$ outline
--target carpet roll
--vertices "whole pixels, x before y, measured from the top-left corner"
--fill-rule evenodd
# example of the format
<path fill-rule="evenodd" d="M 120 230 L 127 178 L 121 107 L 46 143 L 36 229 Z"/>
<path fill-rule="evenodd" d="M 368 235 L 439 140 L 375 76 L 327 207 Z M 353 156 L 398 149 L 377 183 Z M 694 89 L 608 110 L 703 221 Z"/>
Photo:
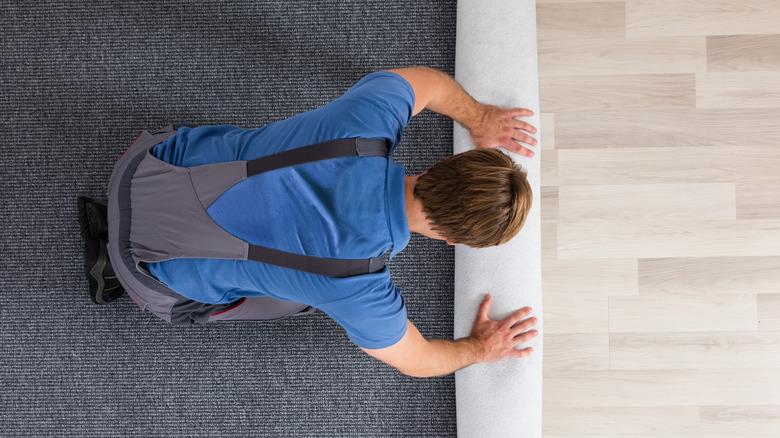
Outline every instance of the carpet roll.
<path fill-rule="evenodd" d="M 456 338 L 469 335 L 480 301 L 488 293 L 494 295 L 489 317 L 496 320 L 506 317 L 514 310 L 528 306 L 534 309 L 532 316 L 538 317 L 540 335 L 525 345 L 534 347 L 531 357 L 474 365 L 456 373 L 457 428 L 459 437 L 540 437 L 542 420 L 542 315 L 540 185 L 540 144 L 532 148 L 536 155 L 532 158 L 510 154 L 514 160 L 526 169 L 534 198 L 530 214 L 522 230 L 512 241 L 497 247 L 480 249 L 458 246 L 455 251 L 455 273 L 454 328 Z M 536 115 L 523 119 L 539 129 L 539 104 L 535 1 L 531 0 L 458 0 L 455 77 L 470 94 L 482 103 L 532 109 Z M 467 130 L 456 124 L 454 135 L 454 154 L 475 148 Z"/>

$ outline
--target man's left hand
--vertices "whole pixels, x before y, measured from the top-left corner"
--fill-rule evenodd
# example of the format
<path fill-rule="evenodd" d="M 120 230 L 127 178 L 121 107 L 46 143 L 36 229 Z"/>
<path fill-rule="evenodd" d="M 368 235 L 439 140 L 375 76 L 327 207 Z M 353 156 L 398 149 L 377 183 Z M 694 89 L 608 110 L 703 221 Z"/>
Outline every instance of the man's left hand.
<path fill-rule="evenodd" d="M 503 147 L 518 154 L 530 157 L 534 156 L 534 151 L 522 145 L 534 146 L 538 144 L 537 140 L 525 133 L 536 134 L 538 130 L 531 125 L 515 118 L 531 116 L 534 114 L 532 110 L 519 108 L 513 109 L 505 109 L 490 105 L 483 105 L 483 115 L 469 127 L 473 142 L 478 147 Z"/>

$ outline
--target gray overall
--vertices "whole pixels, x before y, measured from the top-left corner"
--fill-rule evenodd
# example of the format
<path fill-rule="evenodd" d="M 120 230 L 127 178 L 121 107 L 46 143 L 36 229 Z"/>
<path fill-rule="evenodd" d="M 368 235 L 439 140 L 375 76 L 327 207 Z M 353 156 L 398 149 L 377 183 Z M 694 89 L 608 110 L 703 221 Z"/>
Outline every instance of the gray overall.
<path fill-rule="evenodd" d="M 333 277 L 344 277 L 382 271 L 385 261 L 383 257 L 355 260 L 331 259 L 291 253 L 253 245 L 226 232 L 207 215 L 206 209 L 225 191 L 240 181 L 263 172 L 302 163 L 349 156 L 386 156 L 388 150 L 385 140 L 356 138 L 335 140 L 294 149 L 249 161 L 234 161 L 182 168 L 164 162 L 151 155 L 152 148 L 177 132 L 178 127 L 172 125 L 152 133 L 144 131 L 119 160 L 115 166 L 109 185 L 108 215 L 109 229 L 109 257 L 118 279 L 138 306 L 173 324 L 205 323 L 211 321 L 260 321 L 312 313 L 314 309 L 304 304 L 264 297 L 246 297 L 231 303 L 216 304 L 200 303 L 179 295 L 151 275 L 143 264 L 181 258 L 204 258 L 250 260 Z"/>

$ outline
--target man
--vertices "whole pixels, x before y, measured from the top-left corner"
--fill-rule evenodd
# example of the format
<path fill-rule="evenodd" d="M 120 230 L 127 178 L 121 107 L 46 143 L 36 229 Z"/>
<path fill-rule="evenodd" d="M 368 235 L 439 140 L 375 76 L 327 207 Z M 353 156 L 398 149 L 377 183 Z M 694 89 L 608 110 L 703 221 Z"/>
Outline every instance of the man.
<path fill-rule="evenodd" d="M 515 348 L 536 336 L 530 308 L 520 309 L 501 321 L 489 320 L 490 295 L 482 302 L 470 337 L 454 340 L 426 340 L 407 318 L 404 300 L 385 268 L 358 275 L 323 275 L 277 263 L 259 263 L 245 257 L 208 257 L 210 248 L 203 244 L 196 254 L 179 250 L 184 241 L 170 238 L 194 222 L 210 222 L 229 239 L 305 257 L 346 260 L 373 258 L 390 251 L 390 258 L 405 247 L 412 231 L 453 244 L 483 247 L 501 244 L 512 238 L 521 228 L 531 204 L 531 191 L 524 174 L 508 156 L 490 147 L 501 146 L 529 157 L 536 141 L 526 133 L 536 133 L 535 127 L 514 118 L 533 114 L 523 109 L 506 110 L 477 103 L 447 73 L 416 66 L 367 75 L 341 97 L 323 107 L 253 130 L 222 126 L 174 129 L 146 137 L 141 153 L 148 155 L 125 183 L 139 201 L 156 200 L 152 207 L 133 208 L 133 226 L 147 238 L 131 250 L 135 265 L 158 284 L 195 305 L 224 305 L 218 311 L 206 306 L 204 321 L 258 320 L 260 314 L 275 306 L 310 306 L 326 312 L 345 329 L 350 339 L 367 353 L 409 375 L 422 377 L 446 375 L 473 363 L 528 356 L 532 350 Z M 466 126 L 479 149 L 444 159 L 424 174 L 405 178 L 403 167 L 382 156 L 346 156 L 273 168 L 266 172 L 236 177 L 205 201 L 197 194 L 164 198 L 174 188 L 166 183 L 143 183 L 170 172 L 183 174 L 184 187 L 203 185 L 186 179 L 227 163 L 255 161 L 312 145 L 318 152 L 322 142 L 346 138 L 384 139 L 392 153 L 407 123 L 424 108 L 446 115 Z M 128 158 L 121 158 L 110 186 L 109 212 L 113 233 L 108 247 L 115 265 L 109 264 L 104 241 L 93 238 L 107 226 L 82 221 L 87 240 L 86 269 L 93 301 L 105 303 L 117 298 L 121 290 L 112 273 L 129 259 L 126 253 L 116 251 L 117 239 L 122 206 L 112 192 L 119 167 L 125 175 Z M 177 225 L 162 229 L 154 215 L 167 208 L 168 217 L 194 207 L 193 213 L 179 214 Z M 85 199 L 80 201 L 82 217 L 104 215 L 104 205 Z M 127 291 L 141 307 L 172 320 L 149 306 L 150 299 L 131 286 Z M 120 268 L 116 270 L 120 280 L 129 278 Z M 209 239 L 203 233 L 188 240 Z M 145 208 L 151 217 L 137 213 Z"/>

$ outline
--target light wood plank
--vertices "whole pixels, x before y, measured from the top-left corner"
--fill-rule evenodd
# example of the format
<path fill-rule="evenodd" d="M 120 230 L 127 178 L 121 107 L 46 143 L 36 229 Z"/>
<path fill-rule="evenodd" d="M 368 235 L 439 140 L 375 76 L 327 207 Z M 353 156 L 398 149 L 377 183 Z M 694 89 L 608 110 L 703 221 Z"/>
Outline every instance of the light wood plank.
<path fill-rule="evenodd" d="M 583 150 L 556 149 L 558 161 L 558 184 L 562 186 L 567 185 L 616 185 L 644 183 L 691 183 L 759 181 L 780 181 L 780 148 L 762 148 L 744 147 L 736 151 L 732 148 L 721 147 L 699 148 L 664 148 Z"/>
<path fill-rule="evenodd" d="M 543 222 L 548 221 L 557 221 L 559 217 L 558 186 L 543 187 L 541 189 L 541 219 Z"/>
<path fill-rule="evenodd" d="M 625 3 L 621 1 L 616 2 L 594 3 L 587 2 L 564 4 L 537 4 L 537 39 L 575 38 L 625 37 Z"/>
<path fill-rule="evenodd" d="M 713 36 L 707 37 L 707 69 L 711 72 L 746 71 L 780 70 L 780 35 L 729 35 L 725 36 Z M 780 33 L 780 25 L 777 29 Z"/>
<path fill-rule="evenodd" d="M 696 108 L 696 83 L 694 74 L 646 74 L 642 75 L 567 76 L 543 76 L 539 78 L 540 94 L 540 109 L 545 112 L 600 111 L 668 109 Z"/>
<path fill-rule="evenodd" d="M 691 221 L 627 223 L 617 221 L 593 221 L 574 223 L 558 223 L 558 259 L 607 258 L 716 257 L 730 255 L 735 257 L 756 256 L 780 256 L 780 220 L 754 220 L 712 221 Z"/>
<path fill-rule="evenodd" d="M 739 437 L 762 438 L 777 438 L 780 434 L 780 406 L 769 405 L 767 406 L 705 406 L 700 409 L 701 417 L 700 421 L 702 434 L 709 438 L 730 438 Z"/>
<path fill-rule="evenodd" d="M 543 284 L 543 290 L 546 297 L 552 296 L 583 295 L 591 296 L 638 295 L 638 270 L 637 261 L 632 259 L 616 259 L 612 260 L 604 259 L 585 259 L 583 260 L 561 260 L 545 261 L 542 266 Z"/>
<path fill-rule="evenodd" d="M 550 407 L 545 409 L 543 419 L 543 437 L 548 438 L 613 437 L 673 438 L 696 438 L 701 436 L 699 431 L 700 415 L 699 406 L 658 407 L 648 406 L 646 407 L 606 407 L 584 408 L 562 408 Z"/>
<path fill-rule="evenodd" d="M 617 370 L 701 369 L 736 368 L 780 368 L 780 331 L 752 332 L 663 333 L 610 333 L 610 369 Z"/>
<path fill-rule="evenodd" d="M 557 260 L 557 223 L 553 222 L 541 222 L 541 252 L 543 265 L 549 261 Z"/>
<path fill-rule="evenodd" d="M 586 371 L 609 370 L 609 337 L 608 333 L 584 334 L 577 333 L 571 334 L 545 333 L 544 342 L 544 353 L 545 369 L 552 370 Z"/>
<path fill-rule="evenodd" d="M 775 148 L 780 142 L 780 131 L 776 122 L 780 119 L 780 107 L 766 109 L 711 109 L 601 112 L 575 113 L 557 113 L 555 121 L 557 129 L 555 141 L 557 149 L 692 147 L 714 146 L 737 147 L 741 148 L 746 146 Z M 734 155 L 738 150 L 732 149 L 730 154 Z"/>
<path fill-rule="evenodd" d="M 541 154 L 540 169 L 541 174 L 540 181 L 540 185 L 543 187 L 558 186 L 558 150 L 546 150 Z"/>
<path fill-rule="evenodd" d="M 737 217 L 741 219 L 780 219 L 780 182 L 773 182 L 753 183 L 745 182 L 736 184 L 736 192 Z"/>
<path fill-rule="evenodd" d="M 738 369 L 699 370 L 701 385 L 700 389 L 702 406 L 716 406 L 723 405 L 730 406 L 775 405 L 780 409 L 780 372 L 775 369 L 742 368 Z"/>
<path fill-rule="evenodd" d="M 757 294 L 758 310 L 758 320 L 771 319 L 780 319 L 780 287 L 777 290 L 778 293 L 762 294 Z"/>
<path fill-rule="evenodd" d="M 752 294 L 711 294 L 705 297 L 697 295 L 660 295 L 628 297 L 613 296 L 609 298 L 609 319 L 610 333 L 624 332 L 643 333 L 671 332 L 744 331 L 757 330 L 756 311 L 756 296 Z"/>
<path fill-rule="evenodd" d="M 765 293 L 780 292 L 780 257 L 714 257 L 710 258 L 685 258 L 643 259 L 638 262 L 639 293 L 645 296 L 655 294 L 679 294 L 705 297 L 711 294 L 724 294 Z"/>
<path fill-rule="evenodd" d="M 542 150 L 555 149 L 555 113 L 540 113 L 540 118 L 539 137 Z"/>
<path fill-rule="evenodd" d="M 743 72 L 735 73 L 731 72 L 698 74 L 696 78 L 696 108 L 775 108 L 780 107 L 780 70 L 771 72 Z"/>
<path fill-rule="evenodd" d="M 759 331 L 780 331 L 780 319 L 764 319 L 758 321 Z"/>
<path fill-rule="evenodd" d="M 774 0 L 633 0 L 626 4 L 626 35 L 630 37 L 649 36 L 717 35 L 762 34 L 776 34 L 780 25 L 780 3 Z"/>
<path fill-rule="evenodd" d="M 547 295 L 543 296 L 545 334 L 572 333 L 607 333 L 609 329 L 608 296 L 570 295 L 564 296 Z"/>
<path fill-rule="evenodd" d="M 553 4 L 574 3 L 582 3 L 586 1 L 582 0 L 536 0 L 537 5 L 548 4 Z M 615 2 L 615 0 L 587 0 L 588 3 L 596 3 Z M 623 0 L 625 2 L 632 1 L 634 0 Z"/>
<path fill-rule="evenodd" d="M 691 370 L 671 370 L 669 371 L 550 371 L 545 373 L 545 383 L 543 389 L 543 403 L 546 408 L 587 407 L 611 407 L 694 406 L 699 404 L 699 371 Z"/>
<path fill-rule="evenodd" d="M 565 186 L 559 188 L 560 207 L 559 212 L 560 222 L 577 222 L 585 220 L 640 221 L 650 218 L 660 221 L 693 220 L 723 220 L 736 219 L 735 185 L 731 183 L 715 183 L 711 184 L 663 184 L 629 185 Z"/>
<path fill-rule="evenodd" d="M 679 37 L 625 38 L 573 39 L 539 40 L 539 77 L 554 76 L 617 75 L 623 74 L 682 73 L 707 72 L 706 38 L 700 36 L 694 37 Z"/>

